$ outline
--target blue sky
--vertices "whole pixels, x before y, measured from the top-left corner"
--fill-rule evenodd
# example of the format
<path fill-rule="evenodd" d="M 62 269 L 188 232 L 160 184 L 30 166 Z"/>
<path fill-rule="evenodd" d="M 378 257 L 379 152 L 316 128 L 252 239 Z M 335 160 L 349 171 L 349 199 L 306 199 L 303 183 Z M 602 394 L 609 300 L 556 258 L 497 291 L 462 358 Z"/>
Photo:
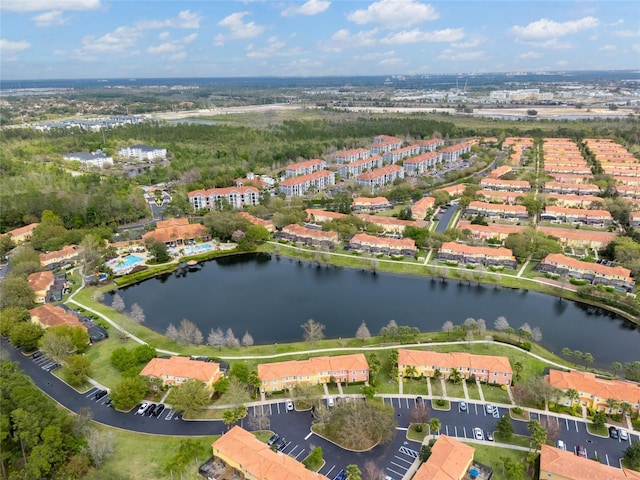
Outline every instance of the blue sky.
<path fill-rule="evenodd" d="M 425 2 L 418 0 L 331 0 L 281 1 L 277 0 L 197 1 L 21 0 L 2 0 L 0 7 L 0 79 L 280 76 L 372 75 L 623 69 L 640 68 L 640 8 L 636 1 L 457 1 Z"/>

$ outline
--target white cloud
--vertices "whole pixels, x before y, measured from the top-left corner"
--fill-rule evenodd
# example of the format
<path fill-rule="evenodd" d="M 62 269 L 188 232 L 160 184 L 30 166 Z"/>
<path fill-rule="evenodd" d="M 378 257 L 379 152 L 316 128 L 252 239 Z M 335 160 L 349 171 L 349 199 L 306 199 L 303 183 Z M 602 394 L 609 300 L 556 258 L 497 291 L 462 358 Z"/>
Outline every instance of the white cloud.
<path fill-rule="evenodd" d="M 538 48 L 557 49 L 565 49 L 572 48 L 571 44 L 567 42 L 560 42 L 555 38 L 549 40 L 543 41 L 528 41 L 517 38 L 515 43 L 530 45 Z"/>
<path fill-rule="evenodd" d="M 30 48 L 31 44 L 27 41 L 12 41 L 4 39 L 0 39 L 0 52 L 4 55 L 13 55 L 19 52 Z"/>
<path fill-rule="evenodd" d="M 368 47 L 375 46 L 378 42 L 376 36 L 379 30 L 375 29 L 365 31 L 361 31 L 353 34 L 347 29 L 341 29 L 333 34 L 328 42 L 325 42 L 320 46 L 321 50 L 328 51 L 338 52 L 348 48 Z"/>
<path fill-rule="evenodd" d="M 453 42 L 451 46 L 455 48 L 472 48 L 476 47 L 480 45 L 481 41 L 480 39 L 474 39 L 464 42 Z"/>
<path fill-rule="evenodd" d="M 558 22 L 548 19 L 542 19 L 532 22 L 525 26 L 515 25 L 510 30 L 520 38 L 529 39 L 553 39 L 584 30 L 597 27 L 599 24 L 599 20 L 591 16 L 577 20 L 562 22 Z"/>
<path fill-rule="evenodd" d="M 464 30 L 460 28 L 456 29 L 447 29 L 428 32 L 417 29 L 409 31 L 404 31 L 391 34 L 381 40 L 381 43 L 386 44 L 403 44 L 423 42 L 453 42 L 462 39 L 464 36 Z"/>
<path fill-rule="evenodd" d="M 101 0 L 3 0 L 0 4 L 0 9 L 5 10 L 19 12 L 28 12 L 48 10 L 57 10 L 61 11 L 74 10 L 92 10 L 102 7 Z"/>
<path fill-rule="evenodd" d="M 57 56 L 65 56 L 67 52 L 65 50 L 59 49 L 57 49 L 52 52 L 52 53 Z"/>
<path fill-rule="evenodd" d="M 331 2 L 324 0 L 308 0 L 307 2 L 299 6 L 297 4 L 293 4 L 281 12 L 283 16 L 303 15 L 315 15 L 321 13 L 325 11 L 329 8 Z"/>
<path fill-rule="evenodd" d="M 73 56 L 83 60 L 97 60 L 101 55 L 110 54 L 119 54 L 129 52 L 134 48 L 138 39 L 141 35 L 141 30 L 126 26 L 122 26 L 100 37 L 90 36 L 86 36 L 81 39 L 82 47 L 73 51 Z"/>
<path fill-rule="evenodd" d="M 623 37 L 636 37 L 640 36 L 640 29 L 638 30 L 623 30 L 616 32 L 616 35 Z"/>
<path fill-rule="evenodd" d="M 265 26 L 258 25 L 254 22 L 244 22 L 243 18 L 251 12 L 236 12 L 226 17 L 217 24 L 220 26 L 229 29 L 228 35 L 218 34 L 215 38 L 215 44 L 218 46 L 222 46 L 227 39 L 234 40 L 247 40 L 258 36 L 266 30 Z"/>
<path fill-rule="evenodd" d="M 267 40 L 267 45 L 257 49 L 252 43 L 246 47 L 247 53 L 247 57 L 252 58 L 267 58 L 279 56 L 280 57 L 297 55 L 301 53 L 301 49 L 297 47 L 291 48 L 286 48 L 286 44 L 280 40 L 274 35 Z"/>
<path fill-rule="evenodd" d="M 178 60 L 182 59 L 186 57 L 186 52 L 182 51 L 174 54 L 169 57 L 170 60 Z"/>
<path fill-rule="evenodd" d="M 154 54 L 167 53 L 176 52 L 180 52 L 184 50 L 186 45 L 193 42 L 198 36 L 196 33 L 193 33 L 182 39 L 172 41 L 161 44 L 157 46 L 152 46 L 147 49 L 148 52 Z"/>
<path fill-rule="evenodd" d="M 484 51 L 476 51 L 460 52 L 450 49 L 444 49 L 438 57 L 438 59 L 450 61 L 461 61 L 476 60 L 484 57 L 485 53 Z"/>
<path fill-rule="evenodd" d="M 396 53 L 393 49 L 385 52 L 380 52 L 376 51 L 362 55 L 353 57 L 355 60 L 362 61 L 368 61 L 381 59 L 394 57 Z"/>
<path fill-rule="evenodd" d="M 521 60 L 525 60 L 538 59 L 543 57 L 543 54 L 539 52 L 535 52 L 531 51 L 530 52 L 526 52 L 521 54 L 516 55 L 516 58 Z"/>
<path fill-rule="evenodd" d="M 47 12 L 43 13 L 32 18 L 35 22 L 37 26 L 41 26 L 42 27 L 47 26 L 58 25 L 64 25 L 68 23 L 71 17 L 63 17 L 63 13 L 60 9 Z"/>
<path fill-rule="evenodd" d="M 379 65 L 384 66 L 396 65 L 407 64 L 402 59 L 395 57 L 391 58 L 388 58 L 384 59 L 379 62 Z"/>
<path fill-rule="evenodd" d="M 559 60 L 561 61 L 557 61 L 556 64 L 558 66 L 565 66 L 569 65 L 569 62 L 564 60 Z"/>
<path fill-rule="evenodd" d="M 142 21 L 135 24 L 137 28 L 142 29 L 178 28 L 187 29 L 198 29 L 200 26 L 200 22 L 202 18 L 201 14 L 192 12 L 188 10 L 182 11 L 175 17 L 164 20 L 158 20 Z"/>
<path fill-rule="evenodd" d="M 380 0 L 380 1 L 370 4 L 367 9 L 362 9 L 352 12 L 347 16 L 348 20 L 358 24 L 378 24 L 380 27 L 393 29 L 396 28 L 407 28 L 427 21 L 439 19 L 439 15 L 432 5 L 420 3 L 414 0 Z"/>
<path fill-rule="evenodd" d="M 635 52 L 640 53 L 640 44 L 633 44 L 631 47 L 631 49 Z"/>
<path fill-rule="evenodd" d="M 616 46 L 611 44 L 607 44 L 599 48 L 598 51 L 603 52 L 613 52 L 617 51 L 617 47 Z"/>
<path fill-rule="evenodd" d="M 163 40 L 169 38 L 170 34 L 171 33 L 167 31 L 163 31 L 165 32 L 161 32 L 158 36 L 158 39 Z"/>

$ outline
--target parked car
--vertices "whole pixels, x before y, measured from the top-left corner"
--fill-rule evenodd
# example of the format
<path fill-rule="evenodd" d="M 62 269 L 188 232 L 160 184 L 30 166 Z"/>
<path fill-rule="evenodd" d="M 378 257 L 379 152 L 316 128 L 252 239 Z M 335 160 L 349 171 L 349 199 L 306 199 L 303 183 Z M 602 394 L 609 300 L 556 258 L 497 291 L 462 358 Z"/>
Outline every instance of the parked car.
<path fill-rule="evenodd" d="M 42 356 L 44 354 L 40 351 L 37 351 L 31 355 L 32 359 L 36 359 Z"/>
<path fill-rule="evenodd" d="M 161 415 L 165 408 L 164 404 L 158 404 L 155 408 L 153 415 L 153 416 L 158 417 Z"/>
<path fill-rule="evenodd" d="M 334 478 L 334 480 L 345 480 L 346 478 L 346 473 L 344 469 L 342 469 Z"/>
<path fill-rule="evenodd" d="M 488 430 L 487 432 L 486 430 L 486 440 L 490 441 L 494 441 L 493 433 L 492 432 Z"/>
<path fill-rule="evenodd" d="M 154 404 L 150 404 L 144 413 L 145 416 L 150 416 L 154 413 L 156 405 Z"/>
<path fill-rule="evenodd" d="M 459 410 L 462 411 L 466 411 L 467 409 L 467 407 L 466 402 L 462 401 L 460 401 L 459 404 Z"/>
<path fill-rule="evenodd" d="M 486 412 L 487 414 L 491 414 L 493 413 L 493 409 L 492 405 L 488 404 L 485 407 Z"/>
<path fill-rule="evenodd" d="M 484 435 L 482 429 L 478 427 L 475 427 L 474 430 L 474 435 L 475 439 L 480 440 L 484 440 Z"/>
<path fill-rule="evenodd" d="M 562 450 L 566 450 L 566 445 L 562 440 L 558 440 L 557 443 L 557 448 Z"/>
<path fill-rule="evenodd" d="M 328 397 L 327 400 L 327 407 L 329 408 L 333 407 L 335 403 L 333 397 Z"/>
<path fill-rule="evenodd" d="M 624 429 L 619 429 L 618 431 L 620 439 L 620 440 L 625 441 L 629 440 L 628 439 L 628 434 L 626 430 Z"/>
<path fill-rule="evenodd" d="M 279 451 L 285 448 L 287 444 L 287 442 L 285 438 L 283 437 L 279 439 L 275 444 L 276 449 Z"/>
<path fill-rule="evenodd" d="M 610 438 L 615 439 L 619 439 L 619 433 L 617 428 L 613 426 L 610 426 L 609 429 L 608 428 Z"/>
<path fill-rule="evenodd" d="M 107 395 L 108 392 L 105 390 L 99 390 L 94 396 L 95 399 L 98 400 L 102 398 Z"/>
<path fill-rule="evenodd" d="M 277 442 L 280 438 L 280 437 L 278 434 L 274 433 L 269 439 L 267 442 L 267 445 L 270 446 Z"/>
<path fill-rule="evenodd" d="M 578 445 L 576 450 L 576 454 L 581 457 L 586 458 L 587 458 L 586 448 L 582 445 Z"/>
<path fill-rule="evenodd" d="M 147 402 L 143 402 L 138 408 L 137 412 L 136 410 L 136 415 L 143 415 L 148 407 L 149 405 L 149 403 Z"/>
<path fill-rule="evenodd" d="M 292 401 L 293 400 L 287 399 L 285 403 L 286 403 L 286 410 L 289 411 L 293 411 L 294 409 L 294 405 Z"/>

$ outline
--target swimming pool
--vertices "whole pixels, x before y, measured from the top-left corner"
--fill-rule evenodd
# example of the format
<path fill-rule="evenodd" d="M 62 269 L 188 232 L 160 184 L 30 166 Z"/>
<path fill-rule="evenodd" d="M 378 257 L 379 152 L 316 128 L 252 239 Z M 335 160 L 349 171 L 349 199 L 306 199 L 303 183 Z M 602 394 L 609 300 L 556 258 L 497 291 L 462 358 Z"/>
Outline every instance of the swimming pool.
<path fill-rule="evenodd" d="M 121 259 L 118 258 L 110 260 L 107 264 L 114 272 L 119 272 L 124 271 L 130 269 L 134 266 L 139 263 L 144 262 L 144 258 L 133 255 L 129 255 Z"/>
<path fill-rule="evenodd" d="M 206 251 L 211 250 L 212 246 L 209 244 L 199 244 L 192 246 L 188 246 L 184 248 L 184 254 L 187 255 L 191 255 L 199 253 Z"/>

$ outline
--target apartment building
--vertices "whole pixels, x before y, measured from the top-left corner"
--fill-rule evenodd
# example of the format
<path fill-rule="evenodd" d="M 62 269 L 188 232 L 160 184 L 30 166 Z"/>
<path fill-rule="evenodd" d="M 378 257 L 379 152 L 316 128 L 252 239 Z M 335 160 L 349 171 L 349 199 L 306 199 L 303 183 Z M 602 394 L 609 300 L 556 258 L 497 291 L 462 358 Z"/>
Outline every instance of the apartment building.
<path fill-rule="evenodd" d="M 385 233 L 400 235 L 403 233 L 406 227 L 414 227 L 423 228 L 429 224 L 423 221 L 418 221 L 402 220 L 392 217 L 387 217 L 365 214 L 355 214 L 355 216 L 365 221 L 373 224 L 383 229 Z"/>
<path fill-rule="evenodd" d="M 228 203 L 232 208 L 241 209 L 246 206 L 257 205 L 260 203 L 260 193 L 257 187 L 251 186 L 246 186 L 242 187 L 235 187 L 213 188 L 205 190 L 196 190 L 188 193 L 188 199 L 195 210 L 208 209 L 222 209 L 225 203 Z"/>
<path fill-rule="evenodd" d="M 275 392 L 290 389 L 299 383 L 316 384 L 324 384 L 332 382 L 348 383 L 359 382 L 369 382 L 369 367 L 365 355 L 361 353 L 346 355 L 313 357 L 307 360 L 294 360 L 279 362 L 258 364 L 258 376 L 261 381 L 261 392 Z"/>
<path fill-rule="evenodd" d="M 139 375 L 143 377 L 147 377 L 161 380 L 163 386 L 178 386 L 190 380 L 197 380 L 203 382 L 207 388 L 212 389 L 215 382 L 223 376 L 219 363 L 194 360 L 189 357 L 175 356 L 167 358 L 152 358 L 142 370 Z"/>
<path fill-rule="evenodd" d="M 582 224 L 591 226 L 604 227 L 611 225 L 613 221 L 611 214 L 605 210 L 589 210 L 574 208 L 569 208 L 557 206 L 546 206 L 544 212 L 540 214 L 540 219 L 556 222 L 575 224 Z"/>
<path fill-rule="evenodd" d="M 334 172 L 327 170 L 320 170 L 310 174 L 289 178 L 284 180 L 279 183 L 279 190 L 287 196 L 303 196 L 311 191 L 315 192 L 327 189 L 329 187 L 335 185 L 335 176 Z"/>
<path fill-rule="evenodd" d="M 402 167 L 397 165 L 387 165 L 356 176 L 356 183 L 357 185 L 366 187 L 371 189 L 372 191 L 377 188 L 382 187 L 393 182 L 396 178 L 404 178 L 404 171 Z"/>
<path fill-rule="evenodd" d="M 523 199 L 527 193 L 521 192 L 510 192 L 490 190 L 478 190 L 475 195 L 478 201 L 483 202 L 493 203 L 506 204 L 512 205 L 516 203 L 518 199 Z"/>
<path fill-rule="evenodd" d="M 475 450 L 473 447 L 458 441 L 446 435 L 439 435 L 431 450 L 431 454 L 426 462 L 422 463 L 413 477 L 413 480 L 461 480 L 469 478 L 469 471 L 472 467 Z"/>
<path fill-rule="evenodd" d="M 167 152 L 165 148 L 138 144 L 130 146 L 124 147 L 119 150 L 119 156 L 127 158 L 135 158 L 139 160 L 143 160 L 166 159 Z"/>
<path fill-rule="evenodd" d="M 97 150 L 93 152 L 74 152 L 63 155 L 63 160 L 74 161 L 78 161 L 85 166 L 89 165 L 99 167 L 112 166 L 114 163 L 112 157 L 105 154 L 100 150 Z"/>
<path fill-rule="evenodd" d="M 410 210 L 411 208 L 412 219 L 417 220 L 425 220 L 427 215 L 429 211 L 432 211 L 435 207 L 435 197 L 424 196 L 413 204 L 411 205 Z"/>
<path fill-rule="evenodd" d="M 401 376 L 409 376 L 406 369 L 410 368 L 415 371 L 415 376 L 433 377 L 436 370 L 439 370 L 443 378 L 447 379 L 451 376 L 453 369 L 457 370 L 462 378 L 468 379 L 473 376 L 479 381 L 495 384 L 511 385 L 513 372 L 508 357 L 501 356 L 479 355 L 460 352 L 445 353 L 423 350 L 398 349 L 398 371 Z"/>
<path fill-rule="evenodd" d="M 8 235 L 14 243 L 18 244 L 30 240 L 33 235 L 33 231 L 39 226 L 39 223 L 31 223 L 31 224 L 11 230 L 1 236 Z"/>
<path fill-rule="evenodd" d="M 580 195 L 590 195 L 597 196 L 601 191 L 597 185 L 587 183 L 583 184 L 569 183 L 554 181 L 544 183 L 543 191 L 546 193 L 571 194 Z"/>
<path fill-rule="evenodd" d="M 586 184 L 590 184 L 594 179 L 592 173 L 580 175 L 571 173 L 555 173 L 551 175 L 555 181 L 560 183 L 581 185 Z"/>
<path fill-rule="evenodd" d="M 86 326 L 74 315 L 65 309 L 59 306 L 55 306 L 51 304 L 45 304 L 29 310 L 30 317 L 32 322 L 46 329 L 49 328 L 65 325 L 71 327 L 80 327 L 86 330 Z"/>
<path fill-rule="evenodd" d="M 285 174 L 287 178 L 303 175 L 307 175 L 318 171 L 326 169 L 326 161 L 319 159 L 312 159 L 301 162 L 288 165 L 286 168 Z"/>
<path fill-rule="evenodd" d="M 630 470 L 607 465 L 587 458 L 583 458 L 575 454 L 573 450 L 569 451 L 552 447 L 543 443 L 540 450 L 540 479 L 565 480 L 585 479 L 594 480 L 640 480 L 640 472 Z"/>
<path fill-rule="evenodd" d="M 349 163 L 342 164 L 337 170 L 340 175 L 345 178 L 350 178 L 359 175 L 363 173 L 383 166 L 383 160 L 380 154 L 360 159 Z"/>
<path fill-rule="evenodd" d="M 511 250 L 503 247 L 496 248 L 477 246 L 473 246 L 452 242 L 444 242 L 437 252 L 436 260 L 443 261 L 456 262 L 465 265 L 480 265 L 498 267 L 504 267 L 512 269 L 517 269 L 517 262 Z"/>
<path fill-rule="evenodd" d="M 378 237 L 362 233 L 353 236 L 350 241 L 347 248 L 354 251 L 393 256 L 401 256 L 412 257 L 417 254 L 417 248 L 413 239 L 407 238 L 399 239 L 383 237 Z"/>
<path fill-rule="evenodd" d="M 420 147 L 420 153 L 436 151 L 437 148 L 443 146 L 445 142 L 442 139 L 436 138 L 421 140 L 415 143 Z"/>
<path fill-rule="evenodd" d="M 440 152 L 434 151 L 428 151 L 430 152 L 423 153 L 414 157 L 406 159 L 403 163 L 403 167 L 407 176 L 419 176 L 425 174 L 431 168 L 442 162 L 442 156 Z"/>
<path fill-rule="evenodd" d="M 373 143 L 370 148 L 371 154 L 378 155 L 382 155 L 393 150 L 401 148 L 403 142 L 400 138 L 384 135 L 379 135 L 374 138 Z"/>
<path fill-rule="evenodd" d="M 40 265 L 45 268 L 58 268 L 67 265 L 73 264 L 78 259 L 81 252 L 81 248 L 75 245 L 66 245 L 60 250 L 39 254 Z"/>
<path fill-rule="evenodd" d="M 27 277 L 28 285 L 34 293 L 34 303 L 45 303 L 47 298 L 47 294 L 49 290 L 54 284 L 55 281 L 53 272 L 49 271 L 45 271 L 41 272 L 36 272 L 31 274 Z"/>
<path fill-rule="evenodd" d="M 352 200 L 351 210 L 361 212 L 367 211 L 368 212 L 375 212 L 394 208 L 387 198 L 383 197 L 357 197 Z"/>
<path fill-rule="evenodd" d="M 271 220 L 267 220 L 253 216 L 247 212 L 237 212 L 236 216 L 243 218 L 251 223 L 251 224 L 261 226 L 271 233 L 275 232 L 276 228 L 274 222 Z"/>
<path fill-rule="evenodd" d="M 465 214 L 474 216 L 477 215 L 481 215 L 486 216 L 491 219 L 502 219 L 512 221 L 527 220 L 528 218 L 526 207 L 519 205 L 504 205 L 487 203 L 476 201 L 471 201 L 465 211 Z"/>
<path fill-rule="evenodd" d="M 473 224 L 467 220 L 460 220 L 455 228 L 461 231 L 468 230 L 474 239 L 486 241 L 490 239 L 495 239 L 503 241 L 511 234 L 521 233 L 527 227 L 522 225 L 498 224 L 492 224 L 487 226 L 483 225 Z"/>
<path fill-rule="evenodd" d="M 640 410 L 640 385 L 628 381 L 599 378 L 594 373 L 574 371 L 567 372 L 551 369 L 545 379 L 548 383 L 567 394 L 569 390 L 577 390 L 579 398 L 578 402 L 582 405 L 592 409 L 609 413 L 618 413 L 610 412 L 610 408 L 607 404 L 607 399 L 612 399 L 621 403 L 625 402 L 631 405 L 632 410 L 636 411 Z M 566 405 L 570 405 L 570 399 L 566 394 L 561 401 Z"/>
<path fill-rule="evenodd" d="M 543 170 L 554 177 L 560 174 L 571 174 L 578 175 L 584 177 L 591 177 L 592 175 L 591 169 L 587 166 L 578 166 L 562 164 L 550 164 L 545 163 Z"/>
<path fill-rule="evenodd" d="M 415 144 L 400 148 L 384 153 L 383 158 L 385 164 L 392 164 L 400 161 L 406 158 L 414 156 L 420 154 L 420 146 Z"/>
<path fill-rule="evenodd" d="M 234 480 L 329 480 L 327 477 L 307 469 L 304 465 L 292 457 L 272 450 L 267 444 L 259 440 L 251 433 L 236 425 L 211 444 L 213 456 L 205 465 L 204 475 L 211 480 L 223 479 Z"/>
<path fill-rule="evenodd" d="M 584 195 L 564 194 L 550 193 L 545 195 L 547 204 L 561 207 L 587 209 L 591 208 L 594 204 L 598 204 L 602 205 L 604 202 L 604 198 L 591 195 Z"/>
<path fill-rule="evenodd" d="M 559 227 L 538 226 L 537 230 L 549 236 L 557 238 L 563 246 L 583 248 L 589 248 L 599 250 L 603 249 L 617 237 L 617 232 L 610 232 L 563 228 Z"/>
<path fill-rule="evenodd" d="M 463 184 L 456 184 L 458 185 L 454 185 L 447 187 L 441 188 L 434 191 L 441 191 L 445 192 L 449 194 L 451 198 L 461 197 L 463 195 L 467 185 Z"/>
<path fill-rule="evenodd" d="M 370 150 L 363 148 L 358 148 L 354 149 L 340 151 L 335 153 L 334 158 L 335 163 L 342 165 L 352 163 L 364 159 L 368 158 L 371 154 Z"/>
<path fill-rule="evenodd" d="M 182 245 L 192 241 L 205 241 L 209 239 L 210 235 L 208 230 L 204 225 L 197 223 L 190 224 L 188 218 L 176 218 L 168 220 L 156 222 L 156 229 L 142 235 L 143 242 L 149 238 L 155 241 L 164 243 L 168 245 Z"/>
<path fill-rule="evenodd" d="M 630 225 L 634 228 L 640 228 L 640 212 L 631 212 L 630 215 Z"/>
<path fill-rule="evenodd" d="M 503 176 L 513 171 L 513 167 L 509 165 L 504 165 L 496 168 L 489 172 L 489 173 L 486 178 L 495 179 L 501 178 Z"/>
<path fill-rule="evenodd" d="M 335 248 L 339 241 L 338 233 L 333 231 L 324 231 L 314 228 L 309 228 L 295 224 L 291 224 L 284 227 L 280 232 L 276 234 L 276 238 L 281 238 L 293 242 L 318 247 L 328 248 L 330 249 Z"/>
<path fill-rule="evenodd" d="M 272 178 L 265 175 L 257 175 L 251 172 L 249 172 L 245 178 L 239 178 L 235 179 L 235 183 L 237 187 L 250 186 L 265 190 L 265 189 L 269 189 L 274 186 L 275 180 Z"/>
<path fill-rule="evenodd" d="M 464 142 L 441 148 L 439 151 L 441 153 L 443 161 L 446 163 L 458 161 L 462 155 L 471 151 L 472 142 Z"/>
<path fill-rule="evenodd" d="M 578 260 L 561 254 L 549 254 L 540 263 L 537 268 L 542 272 L 568 276 L 580 280 L 586 280 L 592 284 L 596 285 L 600 284 L 629 292 L 633 290 L 635 282 L 631 276 L 630 270 L 620 266 L 611 267 L 606 265 Z"/>
<path fill-rule="evenodd" d="M 322 223 L 338 219 L 346 218 L 350 215 L 318 209 L 306 209 L 305 212 L 307 215 L 307 221 L 314 223 Z"/>
<path fill-rule="evenodd" d="M 531 187 L 530 183 L 526 181 L 510 180 L 499 179 L 489 178 L 483 178 L 479 184 L 481 188 L 485 190 L 489 190 L 513 192 L 526 192 L 531 191 Z"/>

